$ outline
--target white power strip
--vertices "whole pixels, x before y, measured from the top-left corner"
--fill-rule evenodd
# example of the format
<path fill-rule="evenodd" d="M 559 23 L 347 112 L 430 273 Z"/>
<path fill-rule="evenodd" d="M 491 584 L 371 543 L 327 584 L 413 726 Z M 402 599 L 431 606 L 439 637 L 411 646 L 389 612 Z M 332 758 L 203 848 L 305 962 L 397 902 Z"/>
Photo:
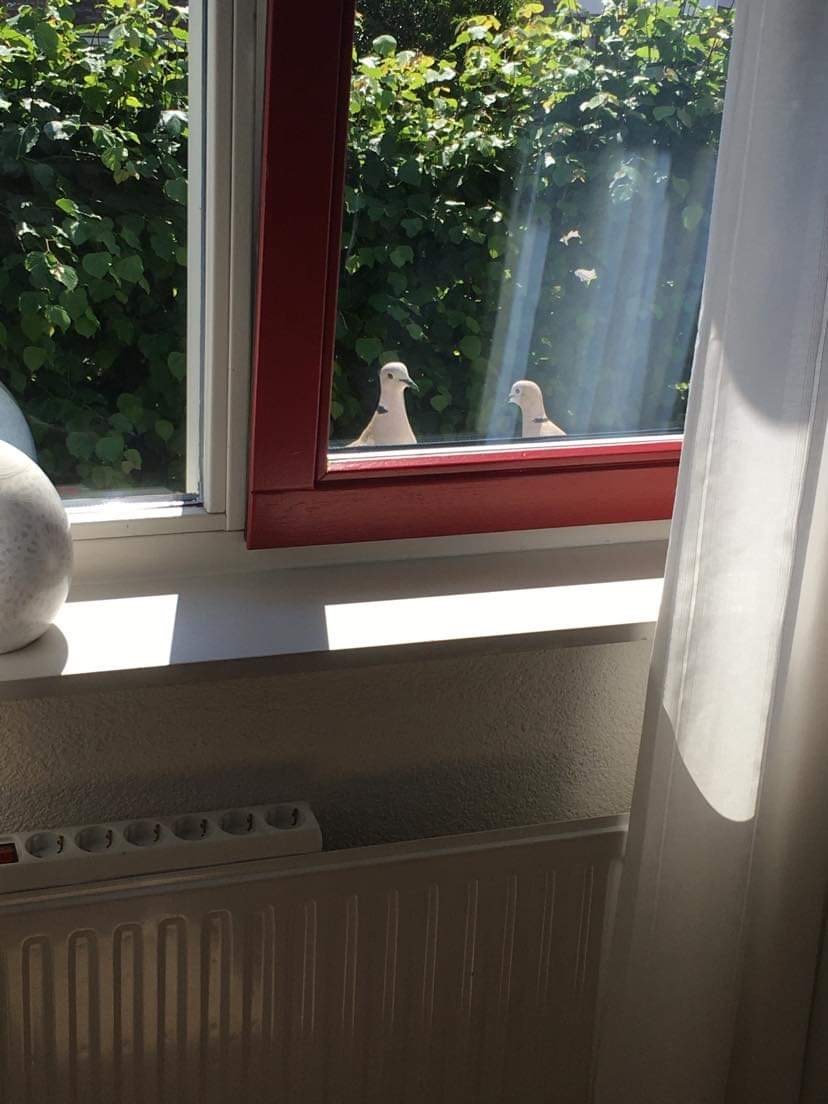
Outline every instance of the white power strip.
<path fill-rule="evenodd" d="M 231 862 L 317 852 L 322 848 L 321 829 L 308 804 L 295 802 L 120 821 L 7 834 L 0 833 L 0 894 L 24 890 L 88 882 L 108 878 L 203 867 Z"/>

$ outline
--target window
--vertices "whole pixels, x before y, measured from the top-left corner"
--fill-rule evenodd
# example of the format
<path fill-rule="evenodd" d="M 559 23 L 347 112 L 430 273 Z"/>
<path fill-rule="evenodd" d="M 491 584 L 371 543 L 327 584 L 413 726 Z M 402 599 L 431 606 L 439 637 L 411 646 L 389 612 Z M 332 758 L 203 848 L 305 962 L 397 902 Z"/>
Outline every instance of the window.
<path fill-rule="evenodd" d="M 41 465 L 68 498 L 88 498 L 105 491 L 180 492 L 186 488 L 188 25 L 186 9 L 146 0 L 138 4 L 20 6 L 2 27 L 3 169 L 0 185 L 0 229 L 6 244 L 2 265 L 3 377 L 30 423 Z"/>
<path fill-rule="evenodd" d="M 160 0 L 25 4 L 6 0 L 0 39 L 0 311 L 0 422 L 13 401 L 26 417 L 40 463 L 61 491 L 73 517 L 162 517 L 174 513 L 207 528 L 243 524 L 249 334 L 256 141 L 261 65 L 256 52 L 264 5 L 238 2 L 175 4 Z"/>
<path fill-rule="evenodd" d="M 400 7 L 374 0 L 356 14 L 348 0 L 338 0 L 315 25 L 313 70 L 291 47 L 304 34 L 302 13 L 278 2 L 272 12 L 248 538 L 253 547 L 659 518 L 670 514 L 701 287 L 732 16 L 729 8 L 622 0 L 596 12 L 569 0 L 547 5 L 491 0 Z"/>

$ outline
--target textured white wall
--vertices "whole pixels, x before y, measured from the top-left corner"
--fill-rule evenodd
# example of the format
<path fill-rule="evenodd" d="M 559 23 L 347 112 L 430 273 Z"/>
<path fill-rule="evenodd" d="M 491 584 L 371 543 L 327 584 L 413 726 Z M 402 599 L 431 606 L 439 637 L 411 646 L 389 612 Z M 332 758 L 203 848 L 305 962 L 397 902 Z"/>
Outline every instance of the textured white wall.
<path fill-rule="evenodd" d="M 0 829 L 17 829 L 291 798 L 308 798 L 320 817 L 329 847 L 623 812 L 630 803 L 650 646 L 647 642 L 600 646 L 431 660 L 312 673 L 288 674 L 0 703 L 0 735 L 3 749 L 0 791 Z"/>

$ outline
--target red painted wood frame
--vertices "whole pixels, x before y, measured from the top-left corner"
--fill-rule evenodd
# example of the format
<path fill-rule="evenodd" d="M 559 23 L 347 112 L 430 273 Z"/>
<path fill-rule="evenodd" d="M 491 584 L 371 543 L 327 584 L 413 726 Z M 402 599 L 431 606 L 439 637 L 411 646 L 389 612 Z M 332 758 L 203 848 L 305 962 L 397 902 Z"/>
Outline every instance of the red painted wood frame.
<path fill-rule="evenodd" d="M 354 10 L 354 0 L 328 0 L 311 14 L 294 0 L 270 0 L 261 219 L 247 534 L 249 548 L 261 548 L 662 519 L 671 515 L 680 447 L 679 442 L 659 441 L 598 446 L 582 443 L 469 454 L 464 452 L 373 461 L 360 454 L 328 468 L 328 438 Z M 311 33 L 313 52 L 301 47 Z"/>

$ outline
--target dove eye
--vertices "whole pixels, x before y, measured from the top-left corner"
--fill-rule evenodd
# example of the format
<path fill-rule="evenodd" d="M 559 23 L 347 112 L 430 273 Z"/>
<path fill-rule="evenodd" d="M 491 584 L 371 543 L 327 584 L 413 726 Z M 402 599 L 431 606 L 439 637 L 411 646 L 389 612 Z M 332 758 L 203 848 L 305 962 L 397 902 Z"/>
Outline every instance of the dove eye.
<path fill-rule="evenodd" d="M 392 379 L 393 377 L 393 373 L 389 372 L 387 373 L 386 374 L 387 378 Z"/>
<path fill-rule="evenodd" d="M 515 391 L 516 394 L 520 394 L 521 393 L 521 389 L 520 388 L 516 388 Z"/>

